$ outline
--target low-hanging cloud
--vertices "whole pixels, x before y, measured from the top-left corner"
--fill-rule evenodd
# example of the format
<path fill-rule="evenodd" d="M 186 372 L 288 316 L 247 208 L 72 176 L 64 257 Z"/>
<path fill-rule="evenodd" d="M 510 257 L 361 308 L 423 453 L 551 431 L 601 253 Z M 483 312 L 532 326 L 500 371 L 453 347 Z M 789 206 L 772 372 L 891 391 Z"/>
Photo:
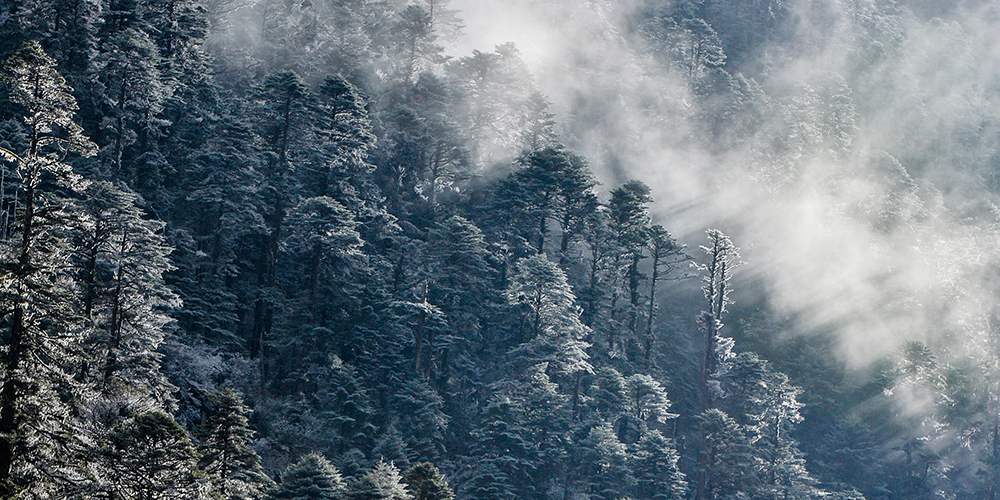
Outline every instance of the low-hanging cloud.
<path fill-rule="evenodd" d="M 451 7 L 461 10 L 469 34 L 451 49 L 457 54 L 510 41 L 517 43 L 539 86 L 552 101 L 566 141 L 589 157 L 606 190 L 632 177 L 651 185 L 660 221 L 684 240 L 697 245 L 706 227 L 721 226 L 745 249 L 741 280 L 762 284 L 773 312 L 793 318 L 798 332 L 834 332 L 844 361 L 859 367 L 897 349 L 904 341 L 920 340 L 933 347 L 942 358 L 984 355 L 997 290 L 998 210 L 992 205 L 998 185 L 1000 122 L 996 5 L 983 2 L 933 12 L 944 18 L 930 18 L 927 9 L 885 6 L 863 1 L 805 0 L 788 4 L 796 42 L 758 48 L 770 61 L 755 81 L 742 81 L 739 92 L 748 102 L 731 104 L 733 122 L 746 119 L 752 124 L 735 139 L 707 134 L 700 114 L 708 112 L 683 75 L 651 57 L 642 37 L 625 27 L 634 6 L 597 1 L 456 0 Z"/>

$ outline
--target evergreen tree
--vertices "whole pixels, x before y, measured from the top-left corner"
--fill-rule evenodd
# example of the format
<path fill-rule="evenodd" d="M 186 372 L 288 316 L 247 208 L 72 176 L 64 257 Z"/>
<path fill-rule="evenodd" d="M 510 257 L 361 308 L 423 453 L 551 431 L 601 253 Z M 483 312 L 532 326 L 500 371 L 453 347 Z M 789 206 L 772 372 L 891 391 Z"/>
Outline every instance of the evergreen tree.
<path fill-rule="evenodd" d="M 628 458 L 626 446 L 620 442 L 610 422 L 592 427 L 586 438 L 578 446 L 580 455 L 577 460 L 581 465 L 576 474 L 585 485 L 592 496 L 605 500 L 613 500 L 625 497 L 634 486 L 635 482 L 631 469 L 627 464 Z"/>
<path fill-rule="evenodd" d="M 415 75 L 444 61 L 443 48 L 436 44 L 437 35 L 434 29 L 432 13 L 417 4 L 410 4 L 401 12 L 393 30 L 394 36 L 394 48 L 399 66 L 396 71 L 399 79 L 405 82 L 411 81 Z"/>
<path fill-rule="evenodd" d="M 682 246 L 660 225 L 652 225 L 649 231 L 649 241 L 647 245 L 652 260 L 649 280 L 650 284 L 647 315 L 647 326 L 643 340 L 643 355 L 646 368 L 650 367 L 654 336 L 653 327 L 655 317 L 657 284 L 662 279 L 668 278 L 671 274 L 682 263 L 691 259 L 685 254 Z"/>
<path fill-rule="evenodd" d="M 648 375 L 642 374 L 636 374 L 626 378 L 626 401 L 625 408 L 639 421 L 654 423 L 664 423 L 669 419 L 677 416 L 667 411 L 671 404 L 664 389 L 659 382 Z"/>
<path fill-rule="evenodd" d="M 267 490 L 273 487 L 274 483 L 262 469 L 260 457 L 250 446 L 254 435 L 247 417 L 250 411 L 236 392 L 230 388 L 213 393 L 210 397 L 212 407 L 204 425 L 199 430 L 198 450 L 201 455 L 198 467 L 212 475 L 214 483 L 213 490 L 224 500 L 247 500 L 261 498 Z"/>
<path fill-rule="evenodd" d="M 156 352 L 172 321 L 168 314 L 181 305 L 176 296 L 165 284 L 163 275 L 172 268 L 167 258 L 171 250 L 160 234 L 163 224 L 144 219 L 135 194 L 117 188 L 109 182 L 96 181 L 86 187 L 80 207 L 83 217 L 73 229 L 74 258 L 81 295 L 80 300 L 82 312 L 92 333 L 85 339 L 95 365 L 92 376 L 97 381 L 105 395 L 129 393 L 151 398 L 162 408 L 169 399 L 172 389 L 159 372 L 159 356 Z"/>
<path fill-rule="evenodd" d="M 361 249 L 363 242 L 358 232 L 354 214 L 334 199 L 327 197 L 317 197 L 303 200 L 287 212 L 286 233 L 282 240 L 282 253 L 288 256 L 288 261 L 282 260 L 281 274 L 286 276 L 284 286 L 288 291 L 287 296 L 294 299 L 297 290 L 304 292 L 299 296 L 304 310 L 310 312 L 317 324 L 324 324 L 333 317 L 345 314 L 335 309 L 352 307 L 348 297 L 337 297 L 341 295 L 356 295 L 354 282 L 365 275 L 366 268 Z M 305 281 L 292 280 L 300 275 Z"/>
<path fill-rule="evenodd" d="M 698 416 L 700 429 L 705 441 L 704 447 L 701 451 L 703 467 L 702 471 L 704 484 L 700 485 L 699 498 L 710 500 L 731 500 L 752 498 L 752 494 L 757 491 L 760 479 L 753 466 L 752 446 L 737 422 L 724 412 L 714 408 L 705 411 Z"/>
<path fill-rule="evenodd" d="M 626 378 L 616 369 L 606 365 L 598 368 L 590 393 L 590 406 L 595 413 L 597 421 L 614 421 L 626 412 L 626 407 L 629 403 L 629 398 Z"/>
<path fill-rule="evenodd" d="M 608 299 L 617 296 L 612 289 L 616 283 L 618 274 L 615 268 L 615 262 L 621 251 L 610 228 L 606 212 L 602 206 L 584 219 L 582 238 L 589 254 L 586 264 L 585 280 L 580 289 L 579 296 L 583 306 L 583 319 L 585 324 L 596 331 L 612 329 L 613 319 L 606 313 L 610 307 L 606 304 Z M 613 332 L 605 331 L 609 347 L 612 343 Z"/>
<path fill-rule="evenodd" d="M 440 395 L 427 384 L 418 380 L 404 384 L 395 395 L 392 407 L 395 414 L 407 416 L 400 419 L 397 425 L 407 438 L 407 448 L 413 451 L 418 459 L 443 459 L 447 456 L 442 448 L 443 437 L 449 422 L 449 418 L 443 411 L 443 401 Z"/>
<path fill-rule="evenodd" d="M 102 27 L 98 34 L 98 51 L 94 63 L 95 78 L 104 88 L 98 104 L 101 156 L 105 175 L 116 181 L 121 180 L 135 184 L 139 175 L 150 175 L 146 169 L 162 172 L 165 160 L 157 147 L 161 127 L 165 124 L 158 116 L 171 90 L 169 85 L 165 85 L 157 64 L 160 59 L 159 51 L 147 32 L 148 26 L 142 18 L 140 7 L 130 0 L 117 0 L 104 15 Z"/>
<path fill-rule="evenodd" d="M 682 71 L 688 79 L 693 80 L 700 78 L 710 69 L 722 66 L 727 60 L 720 37 L 709 23 L 697 17 L 678 20 L 667 16 L 650 22 L 643 27 L 643 31 L 648 37 L 654 53 L 665 58 L 667 63 Z"/>
<path fill-rule="evenodd" d="M 804 420 L 798 411 L 803 405 L 797 399 L 803 390 L 790 384 L 786 375 L 772 370 L 767 362 L 752 353 L 740 353 L 730 361 L 728 370 L 721 381 L 721 388 L 726 397 L 720 402 L 741 426 L 747 438 L 752 442 L 756 468 L 761 479 L 761 489 L 755 494 L 763 498 L 781 498 L 786 495 L 815 496 L 819 494 L 816 483 L 807 470 L 796 440 L 792 436 L 794 425 Z"/>
<path fill-rule="evenodd" d="M 23 18 L 19 15 L 22 9 L 22 0 L 14 0 L 1 6 L 0 16 L 5 20 L 0 25 L 0 41 L 0 57 L 8 58 L 22 45 L 25 40 L 25 30 L 23 24 Z"/>
<path fill-rule="evenodd" d="M 718 230 L 713 229 L 708 231 L 709 244 L 700 248 L 707 254 L 709 260 L 708 264 L 700 264 L 696 267 L 706 273 L 702 278 L 702 290 L 709 307 L 707 311 L 703 311 L 699 320 L 705 330 L 705 353 L 701 377 L 701 387 L 704 404 L 709 406 L 718 393 L 718 378 L 726 369 L 726 362 L 731 358 L 732 338 L 722 337 L 719 333 L 723 325 L 722 318 L 730 301 L 732 269 L 740 264 L 738 249 L 727 236 Z"/>
<path fill-rule="evenodd" d="M 514 399 L 509 394 L 501 393 L 492 396 L 484 408 L 472 435 L 476 442 L 474 448 L 476 460 L 472 465 L 474 472 L 463 487 L 494 498 L 516 498 L 532 484 L 532 473 L 542 465 L 532 434 L 533 430 L 527 424 L 527 410 L 520 399 Z M 550 411 L 556 411 L 561 408 L 546 408 Z"/>
<path fill-rule="evenodd" d="M 632 460 L 632 468 L 636 477 L 636 498 L 652 500 L 678 500 L 686 497 L 688 492 L 685 474 L 681 472 L 678 464 L 680 457 L 671 439 L 664 437 L 657 429 L 644 434 L 636 445 Z"/>
<path fill-rule="evenodd" d="M 91 68 L 91 63 L 96 45 L 95 37 L 98 26 L 98 17 L 102 7 L 98 0 L 56 0 L 54 1 L 32 1 L 20 2 L 20 11 L 7 20 L 9 24 L 20 18 L 24 24 L 22 35 L 39 42 L 50 56 L 58 62 L 60 71 L 71 85 L 80 86 Z M 82 86 L 77 92 L 84 89 L 93 90 L 88 86 Z M 17 2 L 10 5 L 16 8 Z"/>
<path fill-rule="evenodd" d="M 206 480 L 204 472 L 197 468 L 198 455 L 185 430 L 171 417 L 159 412 L 148 412 L 136 415 L 115 427 L 108 438 L 108 443 L 102 454 L 107 472 L 107 494 L 121 498 L 159 500 L 200 498 Z"/>
<path fill-rule="evenodd" d="M 493 288 L 494 271 L 492 267 L 493 260 L 482 232 L 473 223 L 459 216 L 453 216 L 437 224 L 430 234 L 431 247 L 427 250 L 433 266 L 427 299 L 440 307 L 447 314 L 449 323 L 459 338 L 469 342 L 475 341 L 481 334 L 482 320 L 488 312 L 488 307 L 499 300 Z"/>
<path fill-rule="evenodd" d="M 331 196 L 358 214 L 362 224 L 371 224 L 379 211 L 380 194 L 374 184 L 372 174 L 375 168 L 370 162 L 370 155 L 374 153 L 376 146 L 376 138 L 367 108 L 368 104 L 360 89 L 340 75 L 326 77 L 319 90 L 320 112 L 324 122 L 319 133 L 327 150 L 324 161 L 318 164 L 318 180 L 312 181 L 312 176 L 307 176 L 317 196 Z"/>
<path fill-rule="evenodd" d="M 269 393 L 274 394 L 266 409 L 257 409 L 266 422 L 262 454 L 273 459 L 284 456 L 301 454 L 310 449 L 317 449 L 329 454 L 344 457 L 351 453 L 371 450 L 378 436 L 375 425 L 377 413 L 375 404 L 380 402 L 378 393 L 368 377 L 377 377 L 374 371 L 364 378 L 354 366 L 344 361 L 334 349 L 343 345 L 343 338 L 330 329 L 306 325 L 301 328 L 289 330 L 287 338 L 276 346 L 276 372 L 283 375 L 272 382 Z"/>
<path fill-rule="evenodd" d="M 194 75 L 185 75 L 186 70 L 197 66 L 204 56 L 200 51 L 200 47 L 208 36 L 209 21 L 203 4 L 195 0 L 154 0 L 145 3 L 145 19 L 149 24 L 151 33 L 155 34 L 155 41 L 166 68 L 165 72 L 172 78 L 184 79 Z"/>
<path fill-rule="evenodd" d="M 266 377 L 266 355 L 264 351 L 274 328 L 276 301 L 279 296 L 277 286 L 277 262 L 287 214 L 294 202 L 296 193 L 295 171 L 316 145 L 313 141 L 314 123 L 313 95 L 298 75 L 290 71 L 270 74 L 255 91 L 253 98 L 258 119 L 257 127 L 268 155 L 264 169 L 258 210 L 264 222 L 261 233 L 254 235 L 255 243 L 253 269 L 255 276 L 255 286 L 250 324 L 250 357 L 259 359 L 261 376 Z"/>
<path fill-rule="evenodd" d="M 390 128 L 386 133 L 386 140 L 383 145 L 388 156 L 383 162 L 387 168 L 380 176 L 384 192 L 390 196 L 390 208 L 394 205 L 398 214 L 402 210 L 420 214 L 424 209 L 436 210 L 439 203 L 439 196 L 455 190 L 457 185 L 471 176 L 472 163 L 463 132 L 452 116 L 453 112 L 452 91 L 443 80 L 430 73 L 421 73 L 416 82 L 395 95 L 387 114 Z M 426 202 L 429 206 L 422 206 Z"/>
<path fill-rule="evenodd" d="M 409 457 L 413 455 L 408 449 L 402 435 L 395 425 L 390 423 L 378 440 L 372 452 L 372 456 L 377 457 L 381 460 L 387 460 L 400 466 L 409 468 L 410 464 Z"/>
<path fill-rule="evenodd" d="M 412 496 L 413 500 L 453 500 L 454 494 L 445 478 L 438 469 L 432 464 L 428 462 L 422 462 L 412 466 L 405 472 L 404 479 Z"/>
<path fill-rule="evenodd" d="M 472 54 L 449 63 L 446 68 L 449 84 L 455 89 L 457 104 L 454 114 L 471 141 L 473 161 L 478 165 L 505 160 L 522 152 L 527 143 L 534 147 L 526 148 L 531 151 L 548 146 L 555 146 L 552 118 L 547 109 L 548 104 L 534 88 L 526 65 L 521 58 L 520 53 L 512 42 L 496 46 L 494 52 L 481 52 L 475 49 Z"/>
<path fill-rule="evenodd" d="M 472 472 L 459 484 L 464 492 L 472 498 L 487 500 L 509 500 L 517 497 L 509 478 L 498 466 L 495 460 L 482 460 L 472 465 Z"/>
<path fill-rule="evenodd" d="M 64 370 L 76 356 L 70 345 L 77 340 L 77 312 L 72 308 L 71 279 L 66 273 L 65 209 L 70 203 L 63 195 L 82 189 L 82 182 L 64 161 L 71 154 L 91 156 L 97 151 L 73 119 L 77 106 L 70 89 L 55 68 L 56 62 L 46 54 L 37 42 L 27 42 L 5 62 L 5 79 L 12 89 L 11 101 L 22 111 L 28 147 L 15 162 L 16 172 L 4 173 L 19 181 L 14 194 L 3 200 L 5 211 L 12 205 L 17 207 L 15 223 L 5 228 L 2 247 L 4 320 L 8 333 L 4 340 L 0 393 L 0 486 L 4 495 L 11 495 L 39 478 L 36 473 L 49 470 L 58 459 L 52 438 L 65 443 L 70 437 L 65 430 L 65 410 L 55 392 L 71 381 Z"/>
<path fill-rule="evenodd" d="M 271 491 L 269 498 L 276 500 L 342 500 L 348 498 L 348 489 L 339 471 L 322 456 L 316 453 L 310 453 L 301 457 L 298 462 L 288 467 L 281 475 L 281 481 L 277 488 Z"/>
<path fill-rule="evenodd" d="M 350 499 L 355 500 L 409 500 L 413 497 L 407 490 L 399 471 L 393 464 L 380 461 L 375 464 L 373 469 L 355 481 L 351 486 Z"/>
<path fill-rule="evenodd" d="M 542 92 L 531 92 L 527 105 L 527 110 L 525 118 L 526 125 L 519 142 L 522 148 L 529 151 L 538 150 L 557 145 L 557 140 L 555 116 L 550 110 L 550 104 Z"/>
<path fill-rule="evenodd" d="M 626 319 L 625 323 L 633 338 L 621 339 L 627 342 L 635 339 L 640 324 L 640 285 L 644 277 L 640 269 L 640 262 L 644 258 L 643 251 L 648 239 L 651 221 L 647 206 L 652 200 L 649 187 L 640 181 L 633 180 L 612 191 L 608 206 L 608 226 L 615 238 L 622 253 L 616 256 L 616 267 L 621 270 L 622 285 L 613 300 L 612 314 L 616 314 L 614 302 L 618 299 L 617 294 L 625 294 L 628 301 Z M 612 350 L 626 348 L 627 345 L 612 346 Z"/>
<path fill-rule="evenodd" d="M 499 183 L 494 194 L 496 205 L 493 210 L 499 210 L 526 240 L 534 241 L 538 253 L 544 253 L 551 221 L 559 224 L 562 232 L 559 250 L 565 263 L 570 245 L 582 231 L 583 221 L 597 209 L 597 199 L 593 189 L 597 184 L 585 160 L 580 156 L 564 148 L 551 147 L 527 153 L 518 159 L 521 169 L 511 174 Z"/>
<path fill-rule="evenodd" d="M 517 326 L 515 333 L 519 347 L 511 353 L 519 358 L 519 363 L 550 363 L 553 370 L 561 376 L 572 375 L 582 372 L 592 372 L 593 368 L 587 360 L 590 356 L 584 351 L 589 345 L 583 340 L 590 330 L 579 320 L 580 312 L 575 303 L 575 298 L 562 270 L 541 253 L 518 262 L 518 273 L 512 277 L 507 290 L 508 301 L 516 313 Z"/>
<path fill-rule="evenodd" d="M 509 484 L 517 496 L 530 498 L 543 496 L 550 488 L 562 486 L 565 481 L 565 471 L 569 458 L 573 415 L 572 398 L 560 392 L 558 385 L 549 379 L 543 363 L 512 374 L 513 376 L 496 383 L 496 393 L 488 404 L 480 421 L 480 426 L 472 432 L 477 441 L 475 449 L 480 460 L 494 464 L 503 475 L 490 478 L 498 482 L 489 487 L 500 493 L 506 490 L 503 484 Z"/>

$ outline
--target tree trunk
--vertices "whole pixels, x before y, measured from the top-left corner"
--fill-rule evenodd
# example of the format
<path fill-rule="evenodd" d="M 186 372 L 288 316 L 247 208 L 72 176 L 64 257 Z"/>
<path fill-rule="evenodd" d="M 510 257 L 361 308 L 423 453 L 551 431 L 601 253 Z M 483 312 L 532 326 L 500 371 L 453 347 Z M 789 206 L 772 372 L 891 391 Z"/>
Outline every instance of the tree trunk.
<path fill-rule="evenodd" d="M 18 300 L 12 314 L 9 343 L 6 357 L 4 361 L 6 377 L 0 390 L 0 493 L 11 481 L 11 474 L 16 448 L 16 440 L 20 430 L 17 422 L 18 406 L 20 402 L 19 386 L 23 384 L 18 375 L 18 371 L 29 347 L 24 316 L 26 305 L 22 300 Z M 24 182 L 26 186 L 25 205 L 22 239 L 18 257 L 18 265 L 16 270 L 18 283 L 18 298 L 24 297 L 23 281 L 28 270 L 30 262 L 30 250 L 34 212 L 34 185 L 38 176 L 35 165 L 29 164 Z M 37 148 L 38 136 L 37 127 L 33 127 L 30 158 L 34 159 Z"/>
<path fill-rule="evenodd" d="M 124 279 L 123 272 L 123 264 L 119 255 L 115 292 L 113 297 L 112 314 L 110 324 L 110 333 L 105 361 L 105 367 L 103 377 L 104 390 L 108 391 L 108 385 L 117 368 L 118 361 L 117 356 L 121 342 L 122 330 L 124 319 L 122 316 L 122 305 L 123 283 Z M 123 228 L 120 252 L 124 252 L 127 241 L 127 228 Z"/>
<path fill-rule="evenodd" d="M 15 441 L 18 428 L 16 417 L 20 395 L 18 389 L 19 382 L 17 374 L 22 359 L 25 354 L 24 309 L 23 305 L 17 305 L 13 311 L 8 352 L 5 361 L 5 379 L 0 394 L 0 493 L 6 493 L 6 487 L 10 482 L 11 473 L 15 451 Z"/>
<path fill-rule="evenodd" d="M 651 352 L 653 337 L 653 328 L 656 285 L 660 275 L 659 271 L 660 259 L 661 256 L 659 251 L 653 251 L 653 260 L 650 281 L 649 303 L 647 313 L 647 327 L 645 337 L 646 342 L 644 355 L 645 359 L 645 366 L 648 371 L 650 364 Z"/>

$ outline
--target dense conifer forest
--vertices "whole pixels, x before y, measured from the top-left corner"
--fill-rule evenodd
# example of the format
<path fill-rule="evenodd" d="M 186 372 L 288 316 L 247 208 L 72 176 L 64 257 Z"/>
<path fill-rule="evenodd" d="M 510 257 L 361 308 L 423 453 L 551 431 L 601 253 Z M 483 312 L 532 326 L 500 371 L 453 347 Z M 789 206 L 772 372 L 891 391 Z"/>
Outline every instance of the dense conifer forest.
<path fill-rule="evenodd" d="M 1000 500 L 1000 43 L 1000 3 L 984 0 L 0 0 L 0 499 L 431 500 Z"/>

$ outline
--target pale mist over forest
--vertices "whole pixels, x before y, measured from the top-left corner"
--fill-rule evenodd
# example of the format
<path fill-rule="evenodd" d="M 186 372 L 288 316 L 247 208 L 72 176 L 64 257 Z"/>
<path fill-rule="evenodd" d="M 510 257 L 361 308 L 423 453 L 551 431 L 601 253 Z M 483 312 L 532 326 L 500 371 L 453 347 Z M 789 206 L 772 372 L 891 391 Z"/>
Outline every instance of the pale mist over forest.
<path fill-rule="evenodd" d="M 3 0 L 0 17 L 0 499 L 217 500 L 1000 500 L 1000 2 L 972 0 Z"/>

